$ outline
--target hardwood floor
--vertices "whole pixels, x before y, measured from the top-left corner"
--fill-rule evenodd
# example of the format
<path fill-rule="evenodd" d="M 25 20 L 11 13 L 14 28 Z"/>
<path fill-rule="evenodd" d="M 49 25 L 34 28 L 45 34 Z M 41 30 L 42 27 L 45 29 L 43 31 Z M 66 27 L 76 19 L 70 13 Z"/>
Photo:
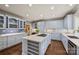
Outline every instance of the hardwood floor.
<path fill-rule="evenodd" d="M 46 55 L 67 55 L 67 54 L 64 47 L 62 42 L 61 41 L 53 40 L 49 46 L 46 52 Z"/>
<path fill-rule="evenodd" d="M 9 48 L 2 51 L 0 51 L 0 55 L 21 55 L 22 51 L 22 43 L 18 44 L 14 46 Z"/>
<path fill-rule="evenodd" d="M 59 41 L 53 40 L 49 46 L 45 54 L 46 55 L 66 55 L 67 54 L 65 50 L 61 41 Z M 21 43 L 8 49 L 6 49 L 2 51 L 0 51 L 0 55 L 21 55 L 22 53 L 22 44 Z"/>

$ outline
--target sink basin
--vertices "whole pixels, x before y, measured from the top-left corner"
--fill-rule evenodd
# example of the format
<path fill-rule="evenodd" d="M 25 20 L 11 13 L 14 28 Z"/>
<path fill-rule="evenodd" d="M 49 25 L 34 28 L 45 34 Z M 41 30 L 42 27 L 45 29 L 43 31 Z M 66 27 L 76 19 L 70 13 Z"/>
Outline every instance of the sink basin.
<path fill-rule="evenodd" d="M 31 34 L 34 35 L 38 33 L 34 32 Z"/>
<path fill-rule="evenodd" d="M 48 35 L 46 34 L 38 34 L 40 35 L 36 35 L 39 36 L 44 37 Z"/>
<path fill-rule="evenodd" d="M 74 39 L 79 39 L 78 37 L 74 36 L 67 36 Z"/>

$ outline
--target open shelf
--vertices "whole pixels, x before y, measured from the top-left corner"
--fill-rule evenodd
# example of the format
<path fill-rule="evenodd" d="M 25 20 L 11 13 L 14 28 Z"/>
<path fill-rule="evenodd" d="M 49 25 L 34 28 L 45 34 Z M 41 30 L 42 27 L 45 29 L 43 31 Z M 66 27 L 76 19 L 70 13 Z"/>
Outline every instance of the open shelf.
<path fill-rule="evenodd" d="M 39 43 L 37 42 L 32 41 L 28 40 L 27 42 L 28 44 L 27 45 L 28 47 L 27 48 L 28 50 L 27 51 L 29 55 L 38 55 L 39 53 Z"/>

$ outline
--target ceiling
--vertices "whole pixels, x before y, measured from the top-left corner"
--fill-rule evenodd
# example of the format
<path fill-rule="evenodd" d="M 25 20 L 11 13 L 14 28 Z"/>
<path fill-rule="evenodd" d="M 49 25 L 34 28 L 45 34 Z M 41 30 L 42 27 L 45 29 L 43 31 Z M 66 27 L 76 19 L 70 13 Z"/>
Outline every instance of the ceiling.
<path fill-rule="evenodd" d="M 2 10 L 10 12 L 23 17 L 29 19 L 29 21 L 33 21 L 43 19 L 52 19 L 50 18 L 54 19 L 52 18 L 62 17 L 69 11 L 73 9 L 75 5 L 71 5 L 73 6 L 66 4 L 34 4 L 31 6 L 30 6 L 27 4 L 10 4 L 9 7 L 5 7 L 5 5 L 4 4 L 0 4 L 0 9 L 2 9 Z M 52 6 L 52 10 L 51 8 Z"/>

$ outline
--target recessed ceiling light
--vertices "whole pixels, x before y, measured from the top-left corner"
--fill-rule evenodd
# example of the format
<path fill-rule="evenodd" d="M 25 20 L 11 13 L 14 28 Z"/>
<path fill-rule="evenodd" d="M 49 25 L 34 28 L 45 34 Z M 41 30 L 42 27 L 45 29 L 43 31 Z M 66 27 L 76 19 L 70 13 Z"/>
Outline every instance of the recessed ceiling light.
<path fill-rule="evenodd" d="M 7 7 L 9 7 L 9 5 L 7 4 L 4 5 Z"/>
<path fill-rule="evenodd" d="M 29 4 L 29 7 L 33 6 L 31 5 L 33 4 Z"/>
<path fill-rule="evenodd" d="M 53 10 L 55 7 L 53 6 L 49 9 Z"/>
<path fill-rule="evenodd" d="M 72 6 L 74 4 L 69 4 L 69 6 Z"/>
<path fill-rule="evenodd" d="M 30 14 L 26 14 L 27 18 L 29 15 Z"/>

